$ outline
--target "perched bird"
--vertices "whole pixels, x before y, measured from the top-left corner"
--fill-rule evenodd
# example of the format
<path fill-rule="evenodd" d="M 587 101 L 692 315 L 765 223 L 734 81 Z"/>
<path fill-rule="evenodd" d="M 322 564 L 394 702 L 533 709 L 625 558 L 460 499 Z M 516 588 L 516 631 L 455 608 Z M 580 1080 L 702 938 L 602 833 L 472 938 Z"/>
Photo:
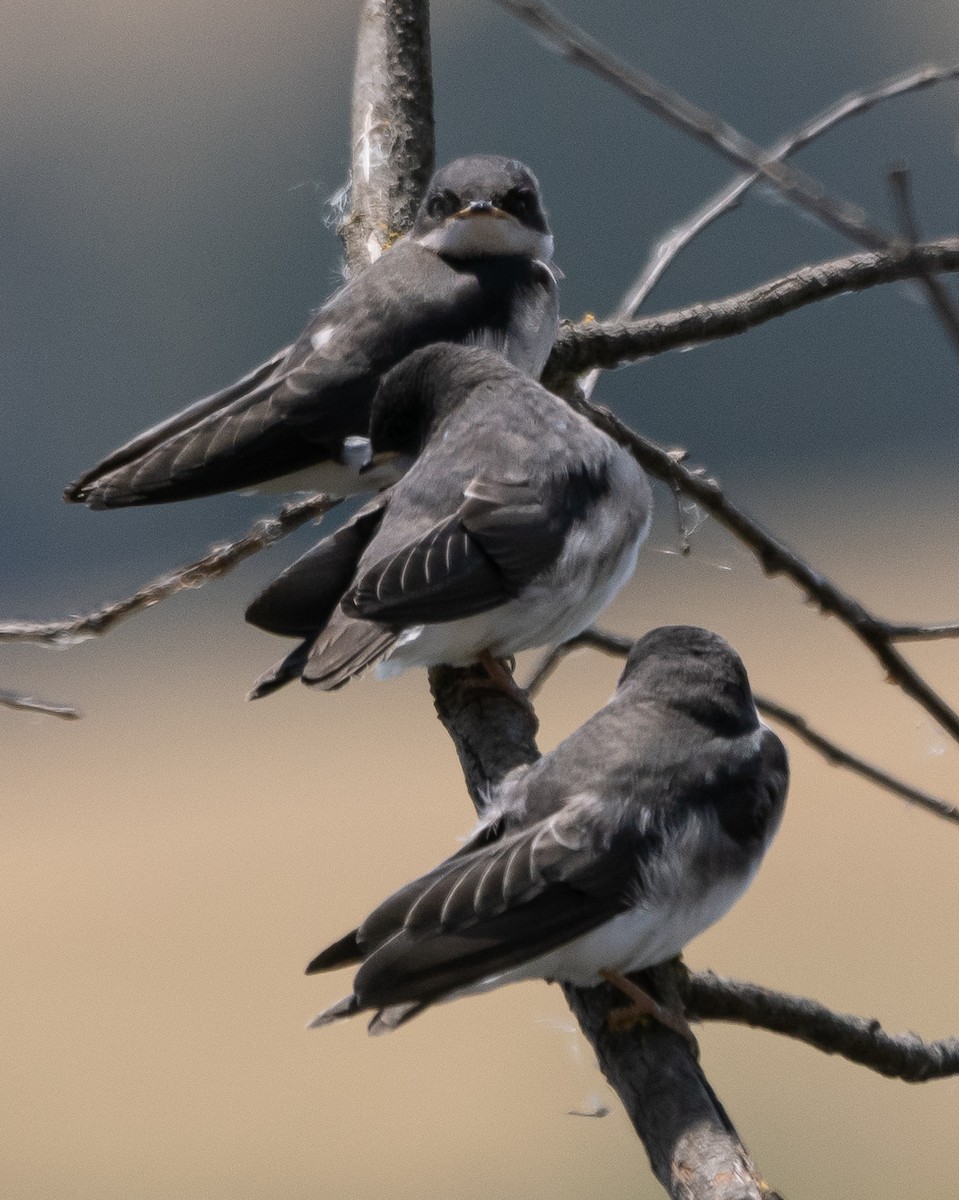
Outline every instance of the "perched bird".
<path fill-rule="evenodd" d="M 411 231 L 368 267 L 358 272 L 319 309 L 297 341 L 227 388 L 200 401 L 124 444 L 65 490 L 65 498 L 97 509 L 195 498 L 230 490 L 320 490 L 339 495 L 373 489 L 384 480 L 358 478 L 358 439 L 367 435 L 371 402 L 381 375 L 415 348 L 440 340 L 493 346 L 524 371 L 539 378 L 558 329 L 557 290 L 551 260 L 553 244 L 535 176 L 520 162 L 504 157 L 479 155 L 457 159 L 433 176 Z"/>
<path fill-rule="evenodd" d="M 375 663 L 382 674 L 395 674 L 410 667 L 485 662 L 502 685 L 507 674 L 494 661 L 526 648 L 565 640 L 585 628 L 631 574 L 651 520 L 651 491 L 645 475 L 629 453 L 542 386 L 492 350 L 439 343 L 412 353 L 385 376 L 375 399 L 371 423 L 372 466 L 387 461 L 414 462 L 399 482 L 362 508 L 352 520 L 297 561 L 251 604 L 246 619 L 269 632 L 302 638 L 302 645 L 259 681 L 252 696 L 264 695 L 295 676 L 328 691 Z"/>
<path fill-rule="evenodd" d="M 723 916 L 747 888 L 781 820 L 788 781 L 787 755 L 779 738 L 759 721 L 744 666 L 735 651 L 718 635 L 694 626 L 657 628 L 634 644 L 612 700 L 548 755 L 510 775 L 493 791 L 477 831 L 458 852 L 384 901 L 357 928 L 319 954 L 306 969 L 309 974 L 360 962 L 352 994 L 314 1019 L 314 1028 L 365 1010 L 374 1010 L 370 1033 L 388 1032 L 434 1003 L 534 977 L 592 987 L 606 979 L 638 1001 L 639 1013 L 678 1024 L 624 975 L 675 957 L 688 942 Z"/>

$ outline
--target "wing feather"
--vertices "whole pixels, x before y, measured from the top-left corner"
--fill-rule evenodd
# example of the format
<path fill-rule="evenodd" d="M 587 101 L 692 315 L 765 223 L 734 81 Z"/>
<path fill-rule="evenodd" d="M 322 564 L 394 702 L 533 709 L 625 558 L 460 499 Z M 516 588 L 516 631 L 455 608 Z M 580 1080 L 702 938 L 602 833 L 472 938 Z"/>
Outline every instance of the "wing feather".
<path fill-rule="evenodd" d="M 585 819 L 600 801 L 587 796 L 565 807 L 563 812 L 462 856 L 455 856 L 388 899 L 360 926 L 356 937 L 365 957 L 353 987 L 362 1006 L 382 1008 L 414 1001 L 428 1002 L 547 952 L 622 912 L 635 898 L 638 855 L 619 841 L 613 854 L 602 824 Z"/>
<path fill-rule="evenodd" d="M 362 617 L 399 625 L 457 620 L 488 610 L 511 599 L 559 557 L 572 524 L 603 494 L 603 485 L 584 470 L 573 479 L 557 476 L 537 488 L 527 481 L 503 481 L 477 475 L 464 490 L 464 501 L 453 515 L 434 525 L 426 534 L 368 568 L 344 601 L 345 609 Z"/>

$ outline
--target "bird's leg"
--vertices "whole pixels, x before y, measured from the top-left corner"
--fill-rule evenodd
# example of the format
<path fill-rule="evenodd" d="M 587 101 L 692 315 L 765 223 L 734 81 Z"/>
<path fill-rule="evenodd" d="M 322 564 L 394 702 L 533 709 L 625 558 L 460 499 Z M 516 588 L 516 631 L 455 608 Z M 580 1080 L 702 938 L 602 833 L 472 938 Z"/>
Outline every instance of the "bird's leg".
<path fill-rule="evenodd" d="M 681 1012 L 662 1006 L 640 986 L 621 973 L 613 970 L 604 970 L 600 972 L 602 978 L 630 999 L 631 1004 L 610 1010 L 608 1021 L 609 1029 L 618 1032 L 626 1032 L 642 1021 L 653 1019 L 682 1036 L 690 1046 L 695 1058 L 699 1058 L 698 1042 L 687 1020 Z"/>
<path fill-rule="evenodd" d="M 486 670 L 488 679 L 478 678 L 469 680 L 473 686 L 491 688 L 504 694 L 529 713 L 535 716 L 531 699 L 526 691 L 517 684 L 504 659 L 495 658 L 489 650 L 484 650 L 478 656 L 477 660 Z"/>

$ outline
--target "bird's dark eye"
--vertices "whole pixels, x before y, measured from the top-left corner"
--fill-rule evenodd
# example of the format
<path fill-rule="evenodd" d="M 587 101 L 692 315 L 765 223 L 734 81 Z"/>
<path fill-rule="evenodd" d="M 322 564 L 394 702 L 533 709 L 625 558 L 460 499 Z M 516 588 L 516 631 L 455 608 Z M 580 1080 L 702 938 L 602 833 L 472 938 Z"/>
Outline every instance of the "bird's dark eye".
<path fill-rule="evenodd" d="M 426 211 L 431 218 L 438 219 L 446 216 L 457 210 L 460 206 L 459 198 L 450 191 L 446 190 L 431 196 L 427 202 Z"/>
<path fill-rule="evenodd" d="M 529 188 L 517 187 L 508 192 L 502 203 L 502 209 L 518 217 L 524 217 L 530 215 L 535 209 L 535 195 Z"/>

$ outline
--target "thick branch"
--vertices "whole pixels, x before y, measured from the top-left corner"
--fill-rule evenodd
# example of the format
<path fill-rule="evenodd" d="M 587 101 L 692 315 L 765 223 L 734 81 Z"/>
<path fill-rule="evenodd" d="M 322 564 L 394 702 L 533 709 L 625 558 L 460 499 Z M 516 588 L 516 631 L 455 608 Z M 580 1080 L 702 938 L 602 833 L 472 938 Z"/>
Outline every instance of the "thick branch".
<path fill-rule="evenodd" d="M 499 4 L 545 37 L 546 41 L 569 61 L 592 72 L 668 123 L 680 129 L 743 169 L 759 175 L 790 201 L 832 228 L 867 248 L 896 248 L 899 239 L 867 224 L 860 209 L 838 198 L 828 196 L 820 183 L 771 156 L 721 118 L 697 107 L 647 74 L 627 64 L 548 5 L 537 0 L 495 0 Z"/>
<path fill-rule="evenodd" d="M 705 1020 L 725 1020 L 761 1028 L 803 1041 L 826 1053 L 834 1053 L 886 1076 L 909 1082 L 921 1082 L 959 1075 L 959 1036 L 927 1043 L 914 1034 L 892 1035 L 885 1032 L 877 1021 L 834 1012 L 816 1001 L 772 991 L 754 984 L 720 977 L 711 972 L 693 973 L 684 970 L 679 974 L 678 989 L 689 1017 Z"/>
<path fill-rule="evenodd" d="M 430 63 L 429 0 L 366 0 L 361 11 L 353 92 L 352 130 L 351 213 L 339 229 L 351 268 L 374 259 L 392 240 L 411 225 L 417 204 L 434 169 L 433 97 Z"/>
<path fill-rule="evenodd" d="M 9 641 L 33 642 L 61 646 L 69 646 L 106 633 L 123 620 L 145 610 L 183 590 L 197 588 L 228 573 L 246 559 L 286 536 L 308 521 L 318 518 L 341 502 L 321 493 L 284 505 L 276 516 L 259 519 L 247 534 L 233 542 L 215 547 L 201 559 L 167 573 L 144 586 L 131 596 L 83 616 L 48 622 L 0 622 L 0 642 Z"/>
<path fill-rule="evenodd" d="M 611 1009 L 622 1003 L 608 986 L 579 990 L 565 985 L 564 994 L 583 1031 L 594 1047 L 603 1073 L 619 1095 L 636 1130 L 646 1148 L 653 1171 L 672 1198 L 686 1200 L 778 1200 L 757 1171 L 723 1107 L 680 1036 L 654 1023 L 632 1034 L 609 1031 L 608 1019 Z M 646 980 L 662 972 L 644 972 L 644 986 L 650 986 Z"/>
<path fill-rule="evenodd" d="M 921 279 L 935 272 L 959 270 L 959 237 L 917 245 L 899 252 L 863 253 L 811 265 L 729 297 L 630 322 L 594 321 L 563 325 L 544 372 L 543 382 L 554 391 L 566 391 L 574 378 L 590 369 L 615 367 L 671 350 L 737 335 L 782 315 L 832 297 L 906 279 Z"/>
<path fill-rule="evenodd" d="M 785 726 L 804 742 L 818 752 L 832 764 L 846 768 L 884 789 L 945 819 L 959 823 L 959 808 L 938 797 L 911 786 L 842 747 L 816 730 L 799 714 L 766 697 L 754 695 L 756 706 L 760 712 Z M 633 639 L 596 629 L 588 629 L 576 637 L 547 651 L 542 657 L 527 685 L 527 692 L 532 696 L 539 690 L 568 654 L 581 647 L 591 648 L 624 659 L 633 643 Z"/>
<path fill-rule="evenodd" d="M 461 764 L 469 793 L 478 814 L 482 813 L 490 792 L 512 769 L 533 763 L 540 755 L 535 741 L 539 724 L 531 710 L 527 710 L 503 693 L 488 686 L 488 674 L 483 667 L 460 669 L 442 666 L 430 669 L 429 681 L 437 714 L 453 741 Z"/>

